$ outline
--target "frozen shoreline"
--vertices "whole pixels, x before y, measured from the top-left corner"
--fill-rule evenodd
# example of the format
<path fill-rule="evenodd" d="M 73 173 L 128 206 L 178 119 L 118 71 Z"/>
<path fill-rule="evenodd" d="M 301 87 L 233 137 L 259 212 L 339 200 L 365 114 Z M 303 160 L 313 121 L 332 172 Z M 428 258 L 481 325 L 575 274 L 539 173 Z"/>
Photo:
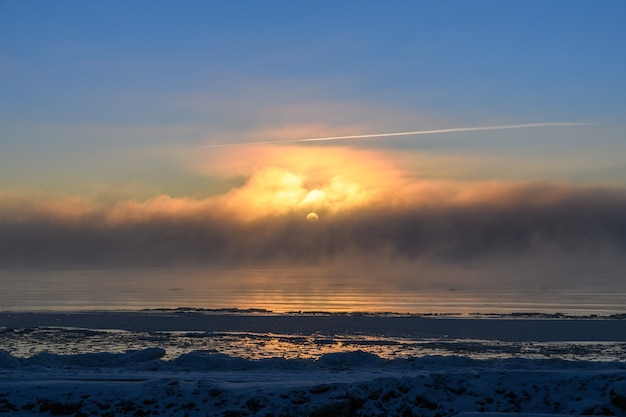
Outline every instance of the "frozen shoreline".
<path fill-rule="evenodd" d="M 0 414 L 18 417 L 61 415 L 77 416 L 145 416 L 294 417 L 298 416 L 337 417 L 452 417 L 463 412 L 626 416 L 626 320 L 603 318 L 573 318 L 538 316 L 459 317 L 370 314 L 276 314 L 260 311 L 201 311 L 183 310 L 60 312 L 1 312 L 2 349 L 25 349 L 23 355 L 0 350 Z M 290 356 L 288 350 L 296 346 L 301 351 Z M 60 346 L 62 354 L 54 351 L 53 345 Z M 254 350 L 265 350 L 266 357 Z"/>
<path fill-rule="evenodd" d="M 12 416 L 56 415 L 146 416 L 151 415 L 174 416 L 319 416 L 349 417 L 400 416 L 452 417 L 462 412 L 494 412 L 535 414 L 600 415 L 626 415 L 626 364 L 622 362 L 595 363 L 580 361 L 511 359 L 507 360 L 473 360 L 468 358 L 435 356 L 406 360 L 386 360 L 359 351 L 325 355 L 316 360 L 292 360 L 278 359 L 254 361 L 203 352 L 194 352 L 170 361 L 162 361 L 163 351 L 157 348 L 119 354 L 59 355 L 43 354 L 24 360 L 0 353 L 0 414 Z"/>
<path fill-rule="evenodd" d="M 52 312 L 0 312 L 0 327 L 8 328 L 67 327 L 93 329 L 116 329 L 132 331 L 194 331 L 217 332 L 233 331 L 266 333 L 270 332 L 288 334 L 332 334 L 357 333 L 404 337 L 498 340 L 511 342 L 534 341 L 603 341 L 626 342 L 626 320 L 606 318 L 558 318 L 543 316 L 527 316 L 511 315 L 479 317 L 458 317 L 442 316 L 432 317 L 405 315 L 304 314 L 210 313 L 184 310 L 152 310 L 148 311 Z"/>

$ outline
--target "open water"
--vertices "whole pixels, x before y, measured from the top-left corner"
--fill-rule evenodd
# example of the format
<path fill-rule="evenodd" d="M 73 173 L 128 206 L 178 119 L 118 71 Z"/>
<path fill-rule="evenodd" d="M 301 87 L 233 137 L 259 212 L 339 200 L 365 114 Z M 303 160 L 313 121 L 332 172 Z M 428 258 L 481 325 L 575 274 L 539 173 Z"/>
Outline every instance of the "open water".
<path fill-rule="evenodd" d="M 279 312 L 315 311 L 336 312 L 388 312 L 430 314 L 450 313 L 455 314 L 505 314 L 522 312 L 559 313 L 571 315 L 609 315 L 626 313 L 626 291 L 600 288 L 474 288 L 469 286 L 449 287 L 399 287 L 386 283 L 383 276 L 379 282 L 362 283 L 353 277 L 334 279 L 325 276 L 321 277 L 310 271 L 278 270 L 165 271 L 159 270 L 111 271 L 87 271 L 54 270 L 50 271 L 5 271 L 1 272 L 0 311 L 127 310 L 186 307 L 215 309 L 222 308 L 257 309 Z"/>

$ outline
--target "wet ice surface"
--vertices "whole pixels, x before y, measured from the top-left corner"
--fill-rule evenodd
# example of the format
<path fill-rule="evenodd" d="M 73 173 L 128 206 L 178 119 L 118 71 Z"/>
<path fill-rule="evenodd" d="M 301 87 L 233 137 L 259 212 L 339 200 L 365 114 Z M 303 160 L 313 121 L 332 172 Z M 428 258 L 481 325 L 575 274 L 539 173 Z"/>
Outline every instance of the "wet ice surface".
<path fill-rule="evenodd" d="M 477 359 L 509 358 L 546 359 L 556 358 L 574 360 L 601 361 L 626 361 L 626 342 L 506 342 L 494 340 L 476 340 L 440 338 L 419 339 L 358 334 L 344 334 L 331 336 L 319 334 L 301 335 L 268 333 L 232 332 L 147 332 L 49 327 L 37 328 L 7 329 L 0 330 L 0 345 L 3 350 L 17 357 L 28 357 L 44 352 L 65 355 L 107 352 L 117 353 L 159 347 L 166 351 L 164 359 L 169 360 L 190 352 L 203 351 L 225 354 L 231 356 L 254 360 L 270 358 L 301 359 L 316 359 L 328 353 L 360 350 L 385 359 L 412 358 L 434 355 L 454 355 Z"/>
<path fill-rule="evenodd" d="M 0 314 L 0 415 L 200 416 L 453 416 L 461 412 L 485 412 L 611 415 L 626 415 L 626 349 L 624 320 L 606 319 L 487 318 L 483 319 L 321 316 L 295 317 L 249 314 L 222 315 L 155 312 Z"/>

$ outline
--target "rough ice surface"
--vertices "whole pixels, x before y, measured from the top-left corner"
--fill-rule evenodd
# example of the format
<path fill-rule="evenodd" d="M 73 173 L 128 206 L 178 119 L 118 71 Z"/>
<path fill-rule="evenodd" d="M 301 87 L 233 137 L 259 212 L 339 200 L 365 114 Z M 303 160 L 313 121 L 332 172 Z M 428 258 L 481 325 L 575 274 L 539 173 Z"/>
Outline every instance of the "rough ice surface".
<path fill-rule="evenodd" d="M 73 319 L 59 320 L 60 327 L 10 327 L 26 321 L 5 318 L 0 338 L 0 415 L 143 416 L 417 416 L 442 417 L 455 415 L 497 417 L 503 414 L 626 415 L 626 354 L 622 335 L 606 336 L 603 341 L 549 340 L 503 341 L 492 339 L 466 339 L 432 335 L 426 341 L 417 336 L 363 332 L 363 326 L 335 334 L 305 330 L 299 334 L 279 325 L 275 333 L 259 332 L 251 333 L 242 325 L 230 332 L 217 331 L 181 330 L 180 325 L 163 325 L 157 330 L 116 330 L 100 324 L 91 328 L 64 327 Z M 578 321 L 578 326 L 611 327 L 606 320 Z M 470 326 L 476 321 L 453 323 L 429 319 L 447 330 L 457 325 Z M 499 319 L 488 319 L 483 325 L 500 326 Z M 40 324 L 53 317 L 40 314 L 37 319 Z M 281 349 L 291 351 L 289 355 L 279 356 Z M 530 326 L 538 320 L 532 319 L 523 324 Z M 243 317 L 247 324 L 255 317 Z M 558 321 L 551 324 L 558 327 L 564 324 Z M 204 317 L 219 321 L 221 317 Z"/>

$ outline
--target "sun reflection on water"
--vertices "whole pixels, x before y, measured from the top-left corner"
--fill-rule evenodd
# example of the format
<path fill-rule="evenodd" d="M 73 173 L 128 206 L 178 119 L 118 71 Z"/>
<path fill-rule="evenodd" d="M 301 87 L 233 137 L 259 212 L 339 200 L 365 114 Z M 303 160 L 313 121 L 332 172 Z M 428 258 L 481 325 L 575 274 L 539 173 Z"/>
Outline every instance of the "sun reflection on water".
<path fill-rule="evenodd" d="M 147 270 L 117 272 L 97 271 L 84 271 L 6 272 L 3 277 L 3 290 L 0 294 L 0 306 L 6 311 L 77 310 L 131 310 L 184 307 L 210 309 L 231 308 L 265 310 L 277 313 L 296 312 L 335 312 L 344 313 L 367 312 L 379 313 L 383 312 L 429 314 L 455 314 L 459 315 L 526 312 L 555 313 L 578 315 L 599 314 L 604 315 L 625 313 L 626 292 L 581 289 L 558 290 L 530 290 L 470 288 L 434 288 L 424 287 L 406 288 L 398 287 L 390 280 L 360 282 L 358 274 L 302 270 L 261 269 L 174 271 Z"/>

